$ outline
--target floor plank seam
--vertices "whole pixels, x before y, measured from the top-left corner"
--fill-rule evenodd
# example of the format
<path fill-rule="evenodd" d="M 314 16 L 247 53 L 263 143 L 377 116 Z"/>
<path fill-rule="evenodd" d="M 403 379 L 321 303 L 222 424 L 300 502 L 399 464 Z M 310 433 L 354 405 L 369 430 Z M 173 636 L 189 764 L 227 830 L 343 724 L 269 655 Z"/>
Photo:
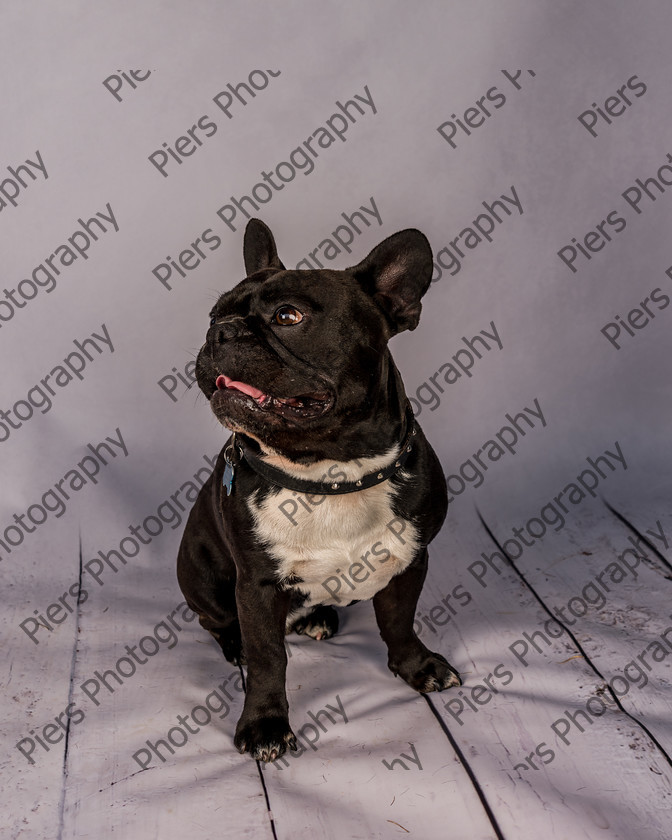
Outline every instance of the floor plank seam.
<path fill-rule="evenodd" d="M 637 536 L 640 541 L 649 548 L 665 567 L 668 571 L 670 575 L 665 575 L 666 579 L 672 579 L 672 564 L 645 536 L 641 534 L 635 526 L 627 520 L 627 518 L 614 508 L 602 497 L 602 500 L 607 509 L 630 531 Z M 649 563 L 648 566 L 657 573 L 661 573 L 659 569 Z M 642 559 L 645 563 L 647 558 L 643 556 Z"/>
<path fill-rule="evenodd" d="M 65 802 L 68 773 L 69 739 L 71 728 L 71 718 L 68 716 L 64 740 L 64 749 L 62 769 L 62 786 L 59 807 L 57 840 L 61 840 L 64 826 Z M 79 595 L 76 601 L 74 638 L 71 659 L 68 695 L 68 709 L 73 702 L 74 684 L 75 671 L 78 649 L 79 625 L 80 621 L 80 600 Z M 82 540 L 80 529 L 79 540 L 78 592 L 82 592 L 83 560 Z"/>
<path fill-rule="evenodd" d="M 435 707 L 430 698 L 427 694 L 422 694 L 429 707 L 454 750 L 460 762 L 468 776 L 477 795 L 490 822 L 498 840 L 506 840 L 504 835 L 486 797 L 485 793 L 469 763 L 466 757 L 453 737 L 447 725 Z"/>
<path fill-rule="evenodd" d="M 552 613 L 536 590 L 519 569 L 498 541 L 477 508 L 477 512 L 481 523 L 493 542 L 508 562 L 511 568 L 534 597 L 547 615 L 561 626 L 570 638 L 585 661 L 599 679 L 604 683 L 605 689 L 619 710 L 634 723 L 643 730 L 660 752 L 670 766 L 672 768 L 672 757 L 643 722 L 639 720 L 624 707 L 608 682 L 604 677 L 569 627 L 564 624 L 562 620 Z"/>
<path fill-rule="evenodd" d="M 268 790 L 265 779 L 261 762 L 257 759 L 256 763 L 261 783 L 267 809 L 267 813 L 273 837 L 273 840 L 278 840 L 278 837 L 275 824 L 275 820 L 271 806 Z M 241 676 L 244 691 L 246 694 L 246 685 L 245 674 L 241 664 L 238 665 Z"/>

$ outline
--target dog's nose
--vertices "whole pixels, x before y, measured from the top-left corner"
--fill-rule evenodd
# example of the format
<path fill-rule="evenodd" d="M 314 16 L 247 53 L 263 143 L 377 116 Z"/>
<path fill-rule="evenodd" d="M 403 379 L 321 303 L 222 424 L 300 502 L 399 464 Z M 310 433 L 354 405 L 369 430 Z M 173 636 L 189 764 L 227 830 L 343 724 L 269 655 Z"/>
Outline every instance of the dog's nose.
<path fill-rule="evenodd" d="M 232 318 L 219 321 L 211 326 L 206 337 L 208 343 L 220 344 L 242 336 L 247 330 L 245 322 L 242 318 Z"/>

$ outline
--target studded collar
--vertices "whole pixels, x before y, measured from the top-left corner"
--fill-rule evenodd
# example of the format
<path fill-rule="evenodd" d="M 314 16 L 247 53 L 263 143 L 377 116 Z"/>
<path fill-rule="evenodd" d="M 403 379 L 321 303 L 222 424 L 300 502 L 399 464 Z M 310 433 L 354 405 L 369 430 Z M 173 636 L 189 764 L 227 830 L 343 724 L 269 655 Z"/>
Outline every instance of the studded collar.
<path fill-rule="evenodd" d="M 406 433 L 401 445 L 397 458 L 386 467 L 366 474 L 356 481 L 345 481 L 317 482 L 298 478 L 278 468 L 268 464 L 254 452 L 241 440 L 237 440 L 235 434 L 225 453 L 227 464 L 235 467 L 243 458 L 255 472 L 272 484 L 304 494 L 319 495 L 340 495 L 359 491 L 372 487 L 389 479 L 401 469 L 411 453 L 417 431 L 414 417 L 410 404 L 406 406 Z"/>

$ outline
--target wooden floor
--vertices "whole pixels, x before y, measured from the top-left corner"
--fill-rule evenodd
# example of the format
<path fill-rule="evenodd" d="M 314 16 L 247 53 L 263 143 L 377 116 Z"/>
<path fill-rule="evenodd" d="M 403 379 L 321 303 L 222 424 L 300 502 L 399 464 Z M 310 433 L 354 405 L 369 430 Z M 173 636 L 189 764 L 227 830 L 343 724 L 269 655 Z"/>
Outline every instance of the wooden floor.
<path fill-rule="evenodd" d="M 157 538 L 142 566 L 129 563 L 101 587 L 89 580 L 90 595 L 75 620 L 64 621 L 36 645 L 17 630 L 23 602 L 47 604 L 79 571 L 53 562 L 53 579 L 17 581 L 3 620 L 9 659 L 4 688 L 3 836 L 14 838 L 402 838 L 478 840 L 489 838 L 667 840 L 672 836 L 672 565 L 672 517 L 663 501 L 615 499 L 582 506 L 570 525 L 546 534 L 507 562 L 494 555 L 512 532 L 486 511 L 470 511 L 466 505 L 450 519 L 432 547 L 429 573 L 418 612 L 421 639 L 449 657 L 464 677 L 464 687 L 422 697 L 390 674 L 369 603 L 342 610 L 340 634 L 325 643 L 289 636 L 288 686 L 293 726 L 301 745 L 299 753 L 264 767 L 236 752 L 231 741 L 242 698 L 242 679 L 185 610 L 169 570 L 179 537 L 173 532 Z"/>

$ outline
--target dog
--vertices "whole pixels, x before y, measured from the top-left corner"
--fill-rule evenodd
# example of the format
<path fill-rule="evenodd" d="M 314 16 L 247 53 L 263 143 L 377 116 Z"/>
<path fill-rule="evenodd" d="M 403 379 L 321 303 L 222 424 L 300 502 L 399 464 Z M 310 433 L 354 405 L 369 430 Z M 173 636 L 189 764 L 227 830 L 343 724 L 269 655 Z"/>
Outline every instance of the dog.
<path fill-rule="evenodd" d="M 330 638 L 338 628 L 337 606 L 371 599 L 381 637 L 387 645 L 389 669 L 420 693 L 438 691 L 462 684 L 458 673 L 443 656 L 428 649 L 413 632 L 414 616 L 427 568 L 427 546 L 440 530 L 447 511 L 447 491 L 439 460 L 415 420 L 387 343 L 393 335 L 416 328 L 433 270 L 430 246 L 423 233 L 410 228 L 386 238 L 359 265 L 343 270 L 287 270 L 279 259 L 273 234 L 261 220 L 248 221 L 243 246 L 246 278 L 220 297 L 210 313 L 210 325 L 196 361 L 195 378 L 217 419 L 232 432 L 190 513 L 178 554 L 178 581 L 187 602 L 232 664 L 247 666 L 245 703 L 234 737 L 234 746 L 258 760 L 269 762 L 298 747 L 290 725 L 285 685 L 287 659 L 283 637 L 292 631 L 320 639 Z"/>

